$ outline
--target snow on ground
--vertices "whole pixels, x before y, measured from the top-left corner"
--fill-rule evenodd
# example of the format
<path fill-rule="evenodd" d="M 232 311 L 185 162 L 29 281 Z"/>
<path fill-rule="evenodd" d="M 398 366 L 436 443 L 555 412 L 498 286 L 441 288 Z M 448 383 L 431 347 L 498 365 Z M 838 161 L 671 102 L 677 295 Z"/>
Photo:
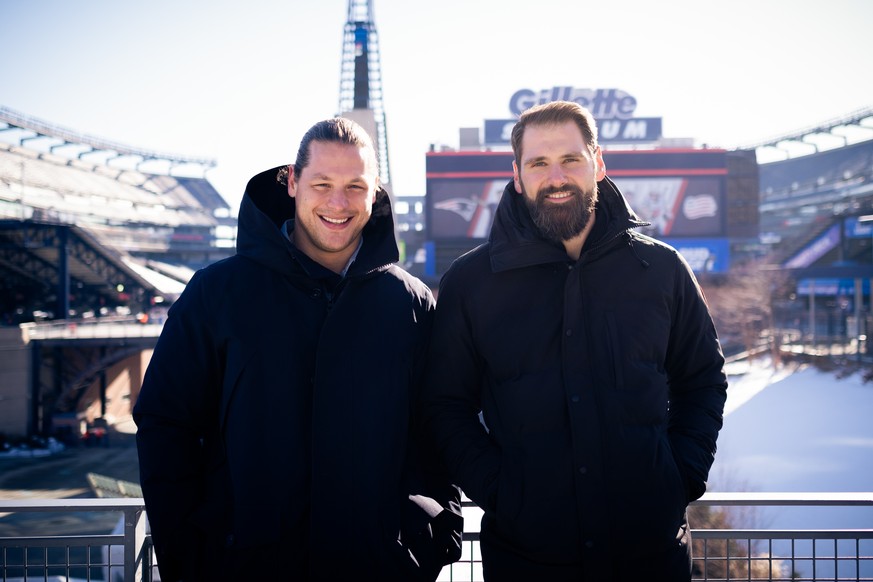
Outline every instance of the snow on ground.
<path fill-rule="evenodd" d="M 858 373 L 844 378 L 809 367 L 774 369 L 767 360 L 730 365 L 728 396 L 724 425 L 718 441 L 718 451 L 710 476 L 709 491 L 790 492 L 832 492 L 873 491 L 873 383 L 865 384 Z M 761 508 L 758 516 L 758 527 L 807 529 L 820 528 L 873 527 L 873 508 L 786 508 Z"/>
<path fill-rule="evenodd" d="M 724 368 L 729 380 L 729 390 L 724 412 L 726 416 L 740 407 L 768 386 L 789 377 L 797 368 L 796 364 L 776 368 L 772 366 L 770 357 L 754 360 L 744 360 L 727 363 Z"/>

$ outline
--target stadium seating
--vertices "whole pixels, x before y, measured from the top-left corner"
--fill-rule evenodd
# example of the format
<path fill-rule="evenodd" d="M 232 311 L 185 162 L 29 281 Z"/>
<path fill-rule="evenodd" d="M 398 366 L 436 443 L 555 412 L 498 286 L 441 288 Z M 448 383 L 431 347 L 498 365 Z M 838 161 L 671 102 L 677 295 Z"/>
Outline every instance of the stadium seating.
<path fill-rule="evenodd" d="M 228 221 L 215 216 L 229 214 L 229 206 L 206 179 L 142 173 L 134 169 L 113 167 L 110 163 L 93 163 L 81 158 L 70 158 L 17 145 L 0 143 L 0 218 L 21 220 L 28 219 L 74 224 L 88 229 L 103 243 L 129 253 L 165 253 L 180 245 L 190 251 L 194 240 L 204 247 L 214 247 L 214 228 Z M 181 229 L 185 236 L 176 234 Z"/>

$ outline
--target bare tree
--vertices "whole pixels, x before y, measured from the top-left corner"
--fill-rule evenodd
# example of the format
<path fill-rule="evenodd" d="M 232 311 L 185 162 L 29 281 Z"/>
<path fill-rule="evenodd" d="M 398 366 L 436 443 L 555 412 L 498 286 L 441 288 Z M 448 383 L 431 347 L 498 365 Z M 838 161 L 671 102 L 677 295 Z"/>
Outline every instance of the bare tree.
<path fill-rule="evenodd" d="M 768 267 L 762 262 L 749 262 L 733 268 L 728 275 L 720 278 L 711 277 L 700 280 L 725 350 L 730 353 L 747 352 L 751 357 L 764 351 L 769 351 L 775 366 L 781 362 L 781 336 L 776 332 L 774 319 L 773 300 L 784 292 L 787 276 L 781 272 Z"/>

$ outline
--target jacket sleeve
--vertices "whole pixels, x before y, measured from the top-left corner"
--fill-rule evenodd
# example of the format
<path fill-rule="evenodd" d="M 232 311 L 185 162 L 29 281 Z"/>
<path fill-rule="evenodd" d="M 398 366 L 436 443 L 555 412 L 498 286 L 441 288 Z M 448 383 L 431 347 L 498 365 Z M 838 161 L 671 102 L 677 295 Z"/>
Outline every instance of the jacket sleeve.
<path fill-rule="evenodd" d="M 687 263 L 678 255 L 680 263 L 676 276 L 676 291 L 672 326 L 666 358 L 666 369 L 670 386 L 669 436 L 675 459 L 685 481 L 689 502 L 698 499 L 706 491 L 706 483 L 716 450 L 716 440 L 723 423 L 723 411 L 726 398 L 727 381 L 724 371 L 724 359 L 713 322 L 702 292 Z"/>
<path fill-rule="evenodd" d="M 415 477 L 408 480 L 406 489 L 408 493 L 401 533 L 401 541 L 411 552 L 419 566 L 418 579 L 434 581 L 443 567 L 460 559 L 463 528 L 459 488 L 452 484 L 445 470 L 421 439 L 414 439 L 408 450 L 408 464 L 417 468 Z"/>
<path fill-rule="evenodd" d="M 470 315 L 465 306 L 462 288 L 455 272 L 451 268 L 444 276 L 441 283 L 428 358 L 423 400 L 423 420 L 425 432 L 432 445 L 445 463 L 450 473 L 467 496 L 487 513 L 495 510 L 497 479 L 500 465 L 500 452 L 478 417 L 482 408 L 481 360 L 474 344 Z"/>
<path fill-rule="evenodd" d="M 203 497 L 204 443 L 210 433 L 209 421 L 217 417 L 217 396 L 221 375 L 219 354 L 209 327 L 208 310 L 203 300 L 206 290 L 201 273 L 196 273 L 177 302 L 172 306 L 148 367 L 133 413 L 138 428 L 136 437 L 140 466 L 140 478 L 162 580 L 172 581 L 184 578 L 196 562 L 200 547 L 191 519 Z"/>
<path fill-rule="evenodd" d="M 408 495 L 402 534 L 403 541 L 415 557 L 420 569 L 420 580 L 435 580 L 444 565 L 460 560 L 463 525 L 460 502 L 460 490 L 452 481 L 445 466 L 423 433 L 421 422 L 421 389 L 424 378 L 424 367 L 432 326 L 434 305 L 432 297 L 428 292 L 426 308 L 417 315 L 422 329 L 416 346 L 413 365 L 413 394 L 411 400 L 409 445 L 407 451 L 407 482 L 405 490 Z"/>

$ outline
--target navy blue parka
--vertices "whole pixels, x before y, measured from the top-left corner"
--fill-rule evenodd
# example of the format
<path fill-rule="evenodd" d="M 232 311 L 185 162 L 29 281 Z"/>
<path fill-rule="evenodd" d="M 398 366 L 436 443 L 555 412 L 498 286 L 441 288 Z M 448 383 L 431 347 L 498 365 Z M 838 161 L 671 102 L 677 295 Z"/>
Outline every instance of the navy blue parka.
<path fill-rule="evenodd" d="M 413 416 L 434 306 L 432 294 L 424 284 L 395 265 L 398 255 L 388 195 L 380 190 L 358 254 L 342 281 L 303 255 L 282 232 L 282 226 L 294 216 L 294 203 L 277 179 L 278 167 L 251 178 L 241 204 L 237 254 L 197 272 L 172 308 L 152 358 L 134 411 L 143 491 L 163 579 L 377 580 L 433 580 L 441 565 L 457 558 L 461 524 L 457 493 L 420 445 Z"/>

